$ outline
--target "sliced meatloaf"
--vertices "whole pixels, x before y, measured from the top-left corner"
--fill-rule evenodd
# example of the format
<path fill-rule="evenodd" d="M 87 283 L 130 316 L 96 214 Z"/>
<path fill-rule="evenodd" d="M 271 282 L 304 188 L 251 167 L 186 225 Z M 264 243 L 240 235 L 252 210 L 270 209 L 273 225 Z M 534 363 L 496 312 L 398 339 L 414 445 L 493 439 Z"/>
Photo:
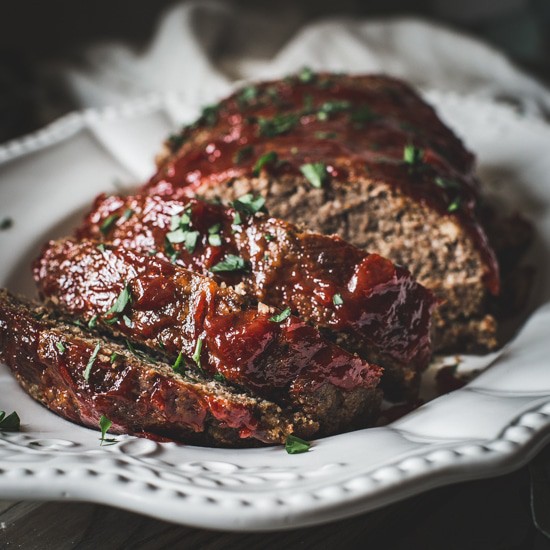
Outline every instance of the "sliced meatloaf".
<path fill-rule="evenodd" d="M 268 305 L 283 309 L 290 307 L 293 313 L 321 329 L 324 334 L 360 356 L 379 364 L 385 369 L 382 384 L 386 395 L 395 398 L 416 395 L 420 372 L 428 365 L 431 356 L 430 322 L 435 300 L 429 291 L 414 281 L 408 272 L 376 254 L 370 254 L 347 243 L 338 237 L 303 231 L 288 222 L 267 216 L 262 210 L 262 201 L 246 196 L 236 201 L 233 209 L 195 199 L 175 201 L 149 196 L 119 197 L 98 196 L 91 212 L 77 232 L 77 238 L 102 240 L 113 245 L 172 260 L 177 265 L 212 276 Z M 230 255 L 243 260 L 242 265 L 225 265 L 223 260 Z"/>
<path fill-rule="evenodd" d="M 442 303 L 434 320 L 434 345 L 436 349 L 490 348 L 496 345 L 494 318 L 486 313 L 487 296 L 499 293 L 499 271 L 496 258 L 478 218 L 479 186 L 473 171 L 473 158 L 460 141 L 440 120 L 435 113 L 407 84 L 386 76 L 350 76 L 304 72 L 293 77 L 245 87 L 217 105 L 206 109 L 199 120 L 168 140 L 156 174 L 144 188 L 145 193 L 173 198 L 196 195 L 232 201 L 246 193 L 262 194 L 270 214 L 323 233 L 336 234 L 356 246 L 377 253 L 409 268 L 419 282 L 433 290 Z"/>
<path fill-rule="evenodd" d="M 35 399 L 65 419 L 97 429 L 101 415 L 107 416 L 113 423 L 110 431 L 144 436 L 156 439 L 172 439 L 188 443 L 213 445 L 248 446 L 264 443 L 283 443 L 289 433 L 311 435 L 308 420 L 284 411 L 276 404 L 231 388 L 220 382 L 206 380 L 200 373 L 187 371 L 184 367 L 174 368 L 160 360 L 156 360 L 74 325 L 57 320 L 46 308 L 14 297 L 0 289 L 0 359 L 9 366 L 24 389 Z"/>
<path fill-rule="evenodd" d="M 261 306 L 251 306 L 246 298 L 229 289 L 219 286 L 213 279 L 188 271 L 162 259 L 91 241 L 66 239 L 50 243 L 35 264 L 35 277 L 41 294 L 47 302 L 65 314 L 96 326 L 106 333 L 163 353 L 172 362 L 182 361 L 191 369 L 273 401 L 309 419 L 312 433 L 326 434 L 345 429 L 353 425 L 368 423 L 380 403 L 378 385 L 382 370 L 345 351 L 322 337 L 317 330 L 296 317 Z"/>

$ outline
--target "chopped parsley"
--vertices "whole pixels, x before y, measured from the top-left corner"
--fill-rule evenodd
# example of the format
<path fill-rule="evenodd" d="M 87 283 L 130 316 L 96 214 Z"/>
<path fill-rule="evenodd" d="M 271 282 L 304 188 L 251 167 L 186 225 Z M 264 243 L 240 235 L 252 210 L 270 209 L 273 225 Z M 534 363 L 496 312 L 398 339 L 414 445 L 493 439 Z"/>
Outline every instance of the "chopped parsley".
<path fill-rule="evenodd" d="M 14 432 L 20 431 L 20 419 L 18 415 L 15 411 L 8 415 L 4 411 L 0 411 L 0 431 Z"/>
<path fill-rule="evenodd" d="M 221 223 L 217 223 L 209 228 L 208 231 L 209 234 L 218 234 L 221 228 Z"/>
<path fill-rule="evenodd" d="M 201 122 L 210 127 L 215 126 L 218 121 L 219 109 L 219 105 L 211 105 L 203 108 L 201 118 Z"/>
<path fill-rule="evenodd" d="M 416 165 L 420 163 L 422 159 L 423 155 L 423 150 L 414 146 L 414 145 L 409 144 L 404 147 L 403 155 L 403 159 L 407 164 Z"/>
<path fill-rule="evenodd" d="M 266 153 L 259 157 L 255 164 L 253 168 L 253 175 L 258 176 L 263 168 L 268 165 L 272 165 L 278 163 L 278 156 L 276 152 L 272 151 Z"/>
<path fill-rule="evenodd" d="M 316 74 L 315 73 L 312 69 L 308 67 L 304 67 L 298 74 L 298 78 L 300 82 L 305 83 L 309 83 L 313 82 L 316 78 Z"/>
<path fill-rule="evenodd" d="M 461 204 L 460 197 L 457 197 L 448 205 L 447 210 L 447 211 L 451 213 L 457 211 L 460 207 Z"/>
<path fill-rule="evenodd" d="M 237 96 L 237 101 L 241 107 L 247 106 L 254 102 L 258 95 L 258 90 L 256 86 L 250 85 L 243 88 Z"/>
<path fill-rule="evenodd" d="M 351 102 L 343 100 L 336 100 L 332 101 L 329 101 L 322 104 L 317 114 L 317 118 L 322 121 L 327 120 L 332 114 L 349 110 L 352 106 Z"/>
<path fill-rule="evenodd" d="M 110 357 L 110 362 L 113 363 L 119 358 L 122 357 L 119 353 L 115 352 L 113 352 Z"/>
<path fill-rule="evenodd" d="M 220 373 L 215 373 L 212 378 L 218 382 L 222 383 L 226 382 L 226 379 L 224 375 Z"/>
<path fill-rule="evenodd" d="M 130 208 L 127 208 L 124 212 L 122 216 L 122 217 L 125 221 L 129 220 L 132 215 L 134 214 L 134 210 Z"/>
<path fill-rule="evenodd" d="M 178 253 L 174 248 L 170 241 L 169 241 L 167 237 L 165 237 L 165 252 L 171 262 L 174 263 L 178 257 Z"/>
<path fill-rule="evenodd" d="M 113 305 L 111 307 L 105 314 L 117 314 L 122 313 L 129 303 L 131 303 L 131 294 L 130 289 L 128 283 L 126 283 L 123 289 L 120 293 Z"/>
<path fill-rule="evenodd" d="M 332 300 L 335 306 L 336 305 L 342 305 L 344 302 L 342 297 L 341 294 L 338 293 L 334 295 Z"/>
<path fill-rule="evenodd" d="M 285 442 L 285 449 L 288 454 L 298 454 L 308 452 L 312 444 L 296 436 L 292 435 L 288 435 Z"/>
<path fill-rule="evenodd" d="M 270 137 L 274 137 L 288 132 L 293 129 L 295 125 L 299 122 L 299 115 L 292 113 L 287 114 L 279 114 L 270 119 L 262 117 L 258 118 L 259 132 L 259 136 Z"/>
<path fill-rule="evenodd" d="M 236 152 L 233 157 L 233 162 L 236 164 L 240 164 L 245 160 L 251 157 L 253 152 L 253 147 L 250 145 L 248 145 L 243 147 Z"/>
<path fill-rule="evenodd" d="M 59 342 L 56 342 L 56 347 L 60 353 L 63 353 L 67 350 L 66 349 L 64 345 L 61 341 L 57 341 Z"/>
<path fill-rule="evenodd" d="M 83 374 L 84 379 L 88 382 L 90 374 L 91 373 L 91 369 L 96 360 L 98 354 L 100 349 L 100 343 L 97 343 L 97 344 L 92 353 L 92 354 L 89 359 Z"/>
<path fill-rule="evenodd" d="M 324 163 L 308 163 L 310 164 L 305 164 L 300 167 L 300 170 L 314 188 L 320 189 L 326 181 L 328 177 L 328 173 L 326 167 Z"/>
<path fill-rule="evenodd" d="M 185 366 L 183 355 L 183 351 L 182 353 L 181 350 L 172 366 L 173 369 L 176 373 L 181 374 L 183 373 L 183 369 L 181 368 Z"/>
<path fill-rule="evenodd" d="M 269 233 L 265 233 L 264 236 L 264 237 L 267 242 L 269 242 L 275 239 L 274 235 L 273 235 Z"/>
<path fill-rule="evenodd" d="M 198 338 L 196 344 L 195 350 L 193 355 L 192 358 L 193 360 L 202 371 L 201 360 L 201 354 L 203 342 L 203 338 Z"/>
<path fill-rule="evenodd" d="M 360 107 L 353 111 L 350 115 L 350 120 L 357 125 L 362 125 L 367 122 L 374 120 L 378 116 L 367 106 L 365 105 Z"/>
<path fill-rule="evenodd" d="M 106 218 L 102 223 L 99 228 L 101 233 L 105 236 L 110 231 L 112 227 L 120 217 L 116 214 L 112 214 Z"/>
<path fill-rule="evenodd" d="M 94 315 L 89 321 L 87 325 L 88 327 L 88 328 L 92 329 L 96 327 L 98 318 L 98 315 Z"/>
<path fill-rule="evenodd" d="M 234 215 L 232 225 L 238 226 L 242 224 L 242 220 L 239 212 L 235 212 Z"/>
<path fill-rule="evenodd" d="M 123 321 L 125 325 L 129 328 L 132 328 L 133 326 L 133 322 L 127 315 L 123 315 Z"/>
<path fill-rule="evenodd" d="M 0 230 L 5 230 L 10 229 L 13 225 L 13 219 L 8 217 L 4 218 L 0 222 Z"/>
<path fill-rule="evenodd" d="M 199 235 L 199 231 L 193 231 L 182 229 L 181 227 L 171 232 L 166 235 L 167 240 L 172 244 L 176 244 L 183 243 L 186 249 L 189 253 L 193 253 L 196 247 Z"/>
<path fill-rule="evenodd" d="M 291 314 L 291 310 L 290 308 L 286 308 L 286 309 L 279 313 L 271 317 L 269 320 L 273 322 L 280 323 L 287 319 Z"/>
<path fill-rule="evenodd" d="M 100 446 L 106 445 L 110 445 L 114 444 L 118 442 L 115 438 L 106 438 L 106 434 L 111 427 L 112 426 L 112 422 L 109 418 L 102 414 L 99 421 L 99 425 L 101 432 Z"/>
<path fill-rule="evenodd" d="M 247 269 L 247 262 L 242 258 L 238 256 L 231 254 L 227 254 L 224 259 L 210 268 L 210 271 L 214 273 L 221 272 L 241 271 Z"/>
<path fill-rule="evenodd" d="M 186 139 L 183 134 L 173 134 L 168 137 L 167 142 L 168 146 L 172 152 L 174 152 L 178 150 L 185 143 Z"/>
<path fill-rule="evenodd" d="M 106 248 L 105 249 L 105 244 L 103 243 L 101 243 L 99 244 L 95 247 L 103 253 L 105 252 Z"/>
<path fill-rule="evenodd" d="M 265 203 L 265 198 L 260 195 L 256 197 L 253 194 L 249 193 L 240 197 L 233 201 L 232 206 L 238 211 L 248 215 L 253 215 L 265 208 L 264 207 Z"/>
<path fill-rule="evenodd" d="M 212 234 L 208 235 L 208 241 L 209 245 L 214 246 L 221 246 L 222 244 L 222 240 L 220 235 L 218 234 Z"/>

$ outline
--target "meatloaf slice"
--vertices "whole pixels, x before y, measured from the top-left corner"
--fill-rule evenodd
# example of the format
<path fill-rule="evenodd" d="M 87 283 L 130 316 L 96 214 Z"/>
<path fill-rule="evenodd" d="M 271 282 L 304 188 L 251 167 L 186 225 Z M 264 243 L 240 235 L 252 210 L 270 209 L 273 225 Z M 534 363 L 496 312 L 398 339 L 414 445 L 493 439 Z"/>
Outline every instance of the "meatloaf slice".
<path fill-rule="evenodd" d="M 237 391 L 219 382 L 207 380 L 198 373 L 173 368 L 161 361 L 145 357 L 97 334 L 55 319 L 44 307 L 14 297 L 0 289 L 0 359 L 9 366 L 24 389 L 35 399 L 65 419 L 97 429 L 100 416 L 105 415 L 113 422 L 112 432 L 126 433 L 160 439 L 171 439 L 189 443 L 214 445 L 249 446 L 261 443 L 282 443 L 290 432 L 309 434 L 307 419 L 299 418 L 294 427 L 290 415 L 274 403 Z"/>
<path fill-rule="evenodd" d="M 321 337 L 317 330 L 295 317 L 260 306 L 250 306 L 246 298 L 217 284 L 214 280 L 178 267 L 165 260 L 86 240 L 79 242 L 66 239 L 50 243 L 35 264 L 35 276 L 41 295 L 61 312 L 97 326 L 107 333 L 128 338 L 131 342 L 162 351 L 171 362 L 179 360 L 206 376 L 219 378 L 236 387 L 245 389 L 308 417 L 311 421 L 311 431 L 326 434 L 345 429 L 354 424 L 367 424 L 380 402 L 378 386 L 381 369 L 362 360 Z"/>
<path fill-rule="evenodd" d="M 478 218 L 479 186 L 473 171 L 473 158 L 460 141 L 439 119 L 433 110 L 405 83 L 386 76 L 351 76 L 305 72 L 286 79 L 246 87 L 205 112 L 200 119 L 167 142 L 167 149 L 160 159 L 158 170 L 143 191 L 175 199 L 196 194 L 231 201 L 248 192 L 263 195 L 270 214 L 323 233 L 335 233 L 353 245 L 375 252 L 409 268 L 417 281 L 433 290 L 443 304 L 435 315 L 435 349 L 495 346 L 496 321 L 485 312 L 488 295 L 499 293 L 499 271 L 495 256 Z"/>
<path fill-rule="evenodd" d="M 208 275 L 216 275 L 218 279 L 254 297 L 259 301 L 281 309 L 290 307 L 296 315 L 320 328 L 325 334 L 366 359 L 380 364 L 384 369 L 382 384 L 386 395 L 394 398 L 411 397 L 416 393 L 420 372 L 427 366 L 431 356 L 430 337 L 430 321 L 435 299 L 429 291 L 414 281 L 408 272 L 376 254 L 370 255 L 338 238 L 304 231 L 285 221 L 267 216 L 261 210 L 262 202 L 247 196 L 235 202 L 235 209 L 194 199 L 175 201 L 146 196 L 123 197 L 102 195 L 97 198 L 92 210 L 77 232 L 77 237 L 103 240 L 113 245 L 173 260 L 177 265 Z M 218 267 L 227 255 L 243 258 L 244 269 L 219 271 Z"/>

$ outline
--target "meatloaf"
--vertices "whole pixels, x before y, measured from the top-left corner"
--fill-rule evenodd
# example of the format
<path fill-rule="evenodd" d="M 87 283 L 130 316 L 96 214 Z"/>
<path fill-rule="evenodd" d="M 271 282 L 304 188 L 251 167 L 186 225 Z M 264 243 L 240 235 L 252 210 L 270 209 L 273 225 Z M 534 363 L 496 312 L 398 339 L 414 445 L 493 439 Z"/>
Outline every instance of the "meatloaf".
<path fill-rule="evenodd" d="M 247 298 L 217 284 L 213 279 L 188 271 L 159 258 L 87 240 L 77 241 L 65 239 L 49 243 L 35 265 L 35 276 L 41 295 L 57 310 L 99 328 L 111 336 L 127 338 L 131 343 L 145 346 L 154 353 L 161 352 L 172 362 L 180 361 L 208 378 L 215 377 L 237 388 L 243 388 L 308 418 L 312 433 L 329 434 L 354 425 L 366 425 L 376 411 L 380 401 L 380 392 L 377 388 L 382 369 L 347 352 L 321 337 L 317 330 L 285 311 L 279 312 L 260 305 L 250 305 Z"/>
<path fill-rule="evenodd" d="M 244 87 L 220 103 L 205 109 L 200 119 L 169 139 L 159 161 L 158 171 L 144 187 L 142 192 L 177 199 L 184 196 L 218 197 L 229 202 L 247 193 L 261 194 L 271 215 L 322 233 L 336 234 L 358 247 L 375 252 L 409 268 L 418 282 L 433 290 L 441 302 L 434 319 L 434 347 L 439 350 L 495 347 L 496 320 L 486 312 L 488 297 L 499 293 L 499 267 L 477 213 L 480 201 L 479 184 L 475 176 L 473 156 L 421 98 L 404 82 L 385 76 L 349 76 L 305 71 L 290 78 Z"/>
<path fill-rule="evenodd" d="M 262 198 L 255 200 L 250 196 L 240 197 L 231 208 L 194 199 L 176 201 L 150 196 L 98 196 L 91 211 L 77 232 L 77 237 L 107 242 L 114 246 L 155 255 L 188 269 L 210 275 L 259 301 L 283 310 L 288 307 L 302 319 L 315 325 L 326 335 L 347 349 L 384 367 L 382 383 L 385 395 L 394 398 L 413 397 L 418 387 L 419 375 L 431 359 L 430 322 L 434 299 L 429 291 L 414 281 L 408 272 L 376 254 L 370 254 L 347 243 L 338 237 L 303 231 L 290 223 L 266 215 L 262 210 Z M 238 265 L 226 265 L 223 259 L 228 257 L 238 258 L 243 262 Z"/>
<path fill-rule="evenodd" d="M 263 443 L 283 443 L 289 433 L 311 436 L 310 423 L 295 413 L 284 412 L 277 404 L 235 390 L 220 382 L 207 380 L 199 373 L 173 367 L 99 335 L 72 324 L 64 323 L 44 307 L 12 296 L 0 289 L 0 359 L 9 366 L 24 389 L 34 398 L 64 418 L 97 429 L 101 414 L 113 421 L 111 432 L 133 434 L 162 440 L 167 438 L 197 444 L 241 446 Z"/>

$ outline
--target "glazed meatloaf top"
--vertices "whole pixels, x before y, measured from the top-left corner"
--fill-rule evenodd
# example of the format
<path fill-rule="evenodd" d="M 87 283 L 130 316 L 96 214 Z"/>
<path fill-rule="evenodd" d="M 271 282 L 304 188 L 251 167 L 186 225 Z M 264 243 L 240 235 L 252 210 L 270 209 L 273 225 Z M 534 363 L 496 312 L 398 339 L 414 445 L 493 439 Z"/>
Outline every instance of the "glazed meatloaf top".
<path fill-rule="evenodd" d="M 296 76 L 246 87 L 215 106 L 206 108 L 199 120 L 168 141 L 168 151 L 160 161 L 158 171 L 144 188 L 147 193 L 176 198 L 239 178 L 255 178 L 262 172 L 283 179 L 289 175 L 306 176 L 313 187 L 320 187 L 328 180 L 356 180 L 383 181 L 418 202 L 453 218 L 474 242 L 482 261 L 484 284 L 493 293 L 499 293 L 498 265 L 476 213 L 478 184 L 473 174 L 473 157 L 463 146 L 461 142 L 439 119 L 433 110 L 404 82 L 385 76 L 351 76 L 305 72 Z"/>

